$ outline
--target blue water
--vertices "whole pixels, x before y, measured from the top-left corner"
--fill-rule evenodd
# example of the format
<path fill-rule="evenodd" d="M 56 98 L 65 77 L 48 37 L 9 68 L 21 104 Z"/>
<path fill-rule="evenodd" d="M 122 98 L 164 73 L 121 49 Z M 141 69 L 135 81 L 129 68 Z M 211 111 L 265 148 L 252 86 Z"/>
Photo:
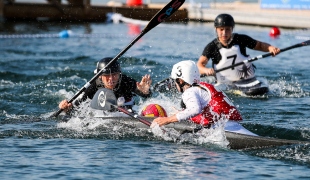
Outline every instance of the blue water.
<path fill-rule="evenodd" d="M 89 34 L 89 37 L 49 38 L 2 38 L 0 42 L 1 53 L 0 68 L 0 178 L 6 179 L 158 179 L 310 179 L 310 145 L 296 145 L 255 150 L 232 150 L 199 137 L 191 136 L 178 141 L 172 137 L 159 137 L 147 130 L 133 129 L 118 125 L 110 126 L 100 119 L 85 117 L 72 117 L 66 123 L 59 119 L 53 119 L 48 117 L 58 109 L 58 103 L 63 99 L 70 98 L 88 81 L 94 76 L 93 71 L 97 61 L 106 56 L 115 56 L 138 35 L 143 26 L 131 26 L 127 24 L 32 22 L 1 22 L 0 27 L 0 34 L 57 34 L 63 30 L 71 30 L 76 34 Z M 275 57 L 269 57 L 256 61 L 257 75 L 267 78 L 271 90 L 267 95 L 258 97 L 248 97 L 227 92 L 244 117 L 243 125 L 248 129 L 262 136 L 289 139 L 310 141 L 310 115 L 309 54 L 310 46 L 290 50 Z M 188 59 L 197 60 L 206 44 L 214 38 L 212 24 L 191 22 L 187 24 L 162 24 L 147 33 L 124 54 L 120 60 L 124 72 L 138 80 L 146 73 L 151 74 L 154 83 L 168 77 L 173 64 L 179 61 Z M 281 29 L 282 35 L 275 40 L 268 36 L 270 28 L 237 25 L 235 32 L 247 34 L 255 38 L 283 48 L 305 41 L 299 37 L 309 37 L 310 31 L 290 30 Z M 137 100 L 138 112 L 146 103 L 155 102 L 162 104 L 172 114 L 172 106 L 178 108 L 178 99 L 161 94 L 155 93 L 153 98 L 147 101 Z M 265 53 L 248 50 L 252 57 Z"/>

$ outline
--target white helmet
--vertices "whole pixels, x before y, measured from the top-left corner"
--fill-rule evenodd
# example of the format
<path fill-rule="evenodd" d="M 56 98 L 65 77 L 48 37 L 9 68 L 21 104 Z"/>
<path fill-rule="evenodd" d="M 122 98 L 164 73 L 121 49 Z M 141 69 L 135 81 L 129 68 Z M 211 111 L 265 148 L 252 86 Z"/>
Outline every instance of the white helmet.
<path fill-rule="evenodd" d="M 191 85 L 195 83 L 199 84 L 200 82 L 200 76 L 198 68 L 195 62 L 191 60 L 184 60 L 174 65 L 172 69 L 171 76 L 172 79 L 176 79 L 178 78 L 182 79 L 187 83 Z"/>

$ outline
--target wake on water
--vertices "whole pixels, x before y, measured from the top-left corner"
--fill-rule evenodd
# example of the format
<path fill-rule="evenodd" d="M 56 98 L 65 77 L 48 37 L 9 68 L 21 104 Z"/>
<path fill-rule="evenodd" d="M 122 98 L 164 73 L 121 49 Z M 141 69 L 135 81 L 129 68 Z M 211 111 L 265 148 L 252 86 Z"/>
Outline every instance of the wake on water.
<path fill-rule="evenodd" d="M 57 122 L 57 129 L 64 129 L 61 131 L 70 131 L 72 138 L 87 138 L 85 139 L 94 138 L 107 139 L 149 141 L 162 141 L 180 144 L 190 144 L 218 150 L 229 150 L 229 143 L 226 138 L 224 131 L 224 123 L 226 122 L 221 121 L 220 127 L 213 129 L 204 129 L 195 133 L 188 133 L 180 134 L 180 132 L 172 128 L 164 128 L 157 126 L 151 129 L 149 128 L 134 128 L 128 124 L 111 122 L 111 119 L 89 118 L 71 117 L 67 122 Z M 254 156 L 294 162 L 310 166 L 310 144 L 306 144 L 304 145 L 293 145 L 260 149 L 256 150 L 255 149 L 249 150 L 239 150 Z"/>
<path fill-rule="evenodd" d="M 81 111 L 70 117 L 60 116 L 57 120 L 48 118 L 52 113 L 45 114 L 40 117 L 36 117 L 27 115 L 11 115 L 4 111 L 0 112 L 1 116 L 4 117 L 1 123 L 1 127 L 0 138 L 8 137 L 31 138 L 62 138 L 103 139 L 119 139 L 145 141 L 162 141 L 181 144 L 190 144 L 213 149 L 229 150 L 228 146 L 228 142 L 225 136 L 223 125 L 225 121 L 221 121 L 223 124 L 219 124 L 219 128 L 213 129 L 204 129 L 196 133 L 189 133 L 181 134 L 176 130 L 169 128 L 163 128 L 156 127 L 152 129 L 148 128 L 139 129 L 122 123 L 112 124 L 109 119 L 103 119 L 86 116 L 89 112 L 87 111 L 89 103 L 86 102 L 81 105 Z M 304 145 L 295 145 L 279 147 L 268 148 L 256 150 L 242 150 L 251 155 L 261 157 L 294 162 L 301 164 L 310 165 L 310 144 L 306 144 Z M 148 101 L 138 101 L 135 111 L 140 112 L 143 107 L 149 103 L 157 103 L 162 105 L 166 109 L 168 114 L 175 113 L 175 107 L 179 99 L 173 100 L 169 97 L 159 95 L 158 98 L 152 98 Z M 13 124 L 15 128 L 11 128 Z M 162 128 L 165 131 L 163 134 Z"/>
<path fill-rule="evenodd" d="M 182 134 L 174 129 L 156 126 L 152 129 L 148 128 L 134 128 L 128 124 L 120 123 L 111 123 L 111 119 L 104 119 L 86 116 L 90 114 L 88 104 L 90 104 L 86 102 L 81 105 L 78 113 L 68 119 L 68 121 L 57 123 L 57 129 L 62 129 L 70 131 L 74 137 L 90 138 L 113 139 L 138 140 L 141 141 L 162 141 L 180 144 L 190 144 L 215 149 L 229 150 L 229 143 L 226 138 L 224 128 L 225 120 L 219 121 L 218 128 L 212 129 L 204 129 L 195 133 L 186 133 Z M 275 147 L 256 150 L 242 150 L 251 155 L 280 160 L 289 161 L 294 161 L 303 164 L 310 164 L 310 153 L 309 155 L 310 144 L 304 145 L 295 145 L 279 147 Z M 168 115 L 174 114 L 178 109 L 176 106 L 180 100 L 176 97 L 172 98 L 159 94 L 157 96 L 146 101 L 139 99 L 134 109 L 136 112 L 140 112 L 147 105 L 151 103 L 161 104 L 167 112 Z M 107 114 L 108 117 L 113 117 L 128 116 L 122 113 L 118 114 Z"/>
<path fill-rule="evenodd" d="M 238 95 L 246 97 L 257 98 L 268 98 L 269 96 L 276 97 L 287 97 L 291 98 L 300 97 L 306 97 L 310 96 L 310 92 L 307 91 L 302 89 L 302 84 L 298 79 L 296 76 L 295 78 L 290 75 L 287 79 L 285 75 L 281 75 L 283 76 L 279 76 L 279 78 L 272 80 L 266 80 L 268 79 L 262 77 L 258 77 L 264 84 L 268 84 L 269 86 L 269 91 L 267 94 L 259 96 L 248 96 L 240 91 L 237 92 L 232 90 L 227 91 L 227 93 Z M 215 83 L 215 79 L 212 75 L 212 77 L 203 77 L 202 80 L 207 82 L 213 84 Z"/>
<path fill-rule="evenodd" d="M 221 125 L 221 128 L 209 129 L 204 129 L 195 134 L 185 133 L 184 135 L 172 128 L 166 128 L 158 126 L 153 128 L 147 128 L 137 129 L 123 123 L 115 123 L 115 120 L 98 118 L 93 110 L 89 111 L 90 107 L 89 106 L 89 100 L 85 101 L 87 102 L 81 104 L 77 111 L 67 120 L 64 122 L 60 122 L 57 124 L 57 128 L 61 128 L 73 130 L 78 133 L 85 134 L 89 134 L 93 133 L 98 135 L 100 133 L 109 134 L 115 138 L 119 138 L 138 137 L 144 139 L 144 138 L 156 140 L 161 140 L 174 142 L 179 143 L 187 143 L 203 145 L 204 144 L 214 144 L 218 146 L 226 149 L 229 144 L 225 136 L 224 129 L 224 123 L 219 124 L 219 128 Z M 166 110 L 168 115 L 174 114 L 178 108 L 175 107 L 175 102 L 171 98 L 159 95 L 157 98 L 152 98 L 146 101 L 140 100 L 134 108 L 135 112 L 141 112 L 144 107 L 151 103 L 161 104 Z M 127 115 L 119 112 L 105 113 L 106 117 L 126 117 L 131 118 Z M 103 115 L 101 112 L 101 116 Z"/>

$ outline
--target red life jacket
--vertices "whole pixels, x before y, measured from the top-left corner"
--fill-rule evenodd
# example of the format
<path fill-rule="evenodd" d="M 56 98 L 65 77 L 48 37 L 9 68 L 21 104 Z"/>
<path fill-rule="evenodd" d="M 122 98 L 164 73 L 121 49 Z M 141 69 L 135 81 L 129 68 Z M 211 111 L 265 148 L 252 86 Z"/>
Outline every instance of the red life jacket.
<path fill-rule="evenodd" d="M 202 113 L 197 115 L 196 116 L 191 118 L 192 121 L 198 124 L 205 126 L 209 125 L 220 119 L 221 117 L 225 117 L 225 119 L 227 119 L 235 121 L 240 121 L 242 120 L 242 116 L 233 104 L 225 94 L 221 91 L 216 90 L 214 86 L 210 84 L 201 81 L 200 86 L 201 88 L 207 91 L 211 94 L 211 99 L 207 106 L 203 109 Z"/>

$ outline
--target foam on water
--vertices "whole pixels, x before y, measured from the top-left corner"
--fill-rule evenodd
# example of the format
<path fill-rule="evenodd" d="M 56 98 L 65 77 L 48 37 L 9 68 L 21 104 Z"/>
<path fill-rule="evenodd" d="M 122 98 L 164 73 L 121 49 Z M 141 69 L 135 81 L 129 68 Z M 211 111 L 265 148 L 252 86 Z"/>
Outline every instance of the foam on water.
<path fill-rule="evenodd" d="M 298 79 L 287 80 L 284 78 L 280 78 L 282 79 L 274 80 L 270 80 L 269 85 L 271 86 L 269 86 L 271 93 L 275 96 L 284 97 L 288 97 L 292 98 L 296 97 L 298 98 L 308 96 L 310 95 L 310 92 L 304 91 L 301 84 L 298 80 Z"/>
<path fill-rule="evenodd" d="M 297 161 L 303 164 L 304 163 L 306 164 L 310 162 L 310 154 L 308 150 L 306 150 L 310 148 L 310 142 L 309 144 L 293 146 L 286 146 L 275 148 L 270 148 L 258 150 L 251 151 L 250 154 L 254 154 L 253 155 L 262 157 L 267 158 L 280 160 L 284 160 L 288 161 L 293 160 Z"/>
<path fill-rule="evenodd" d="M 134 134 L 138 135 L 141 132 L 136 133 L 132 128 L 126 129 L 123 123 L 117 124 L 111 123 L 111 119 L 108 117 L 126 117 L 130 118 L 125 114 L 118 112 L 106 112 L 104 113 L 99 110 L 90 110 L 89 103 L 89 99 L 88 102 L 82 103 L 75 114 L 76 115 L 72 117 L 66 122 L 61 122 L 57 124 L 57 128 L 62 128 L 74 130 L 78 133 L 86 134 L 91 133 L 97 132 L 98 128 L 101 129 L 101 133 L 110 133 L 122 137 L 127 135 Z M 170 141 L 180 143 L 189 143 L 197 145 L 212 144 L 220 147 L 227 148 L 228 142 L 225 136 L 224 125 L 225 127 L 226 120 L 222 120 L 217 122 L 216 128 L 204 129 L 196 133 L 192 134 L 182 134 L 174 129 L 172 128 L 159 127 L 158 125 L 150 129 L 146 128 L 144 131 L 149 133 L 151 132 L 153 133 L 146 135 L 150 138 L 154 138 L 159 140 Z M 143 103 L 134 106 L 134 110 L 139 113 L 143 108 L 150 103 L 154 103 L 159 104 L 164 107 L 167 112 L 167 114 L 172 115 L 176 113 L 176 103 L 179 99 L 172 99 L 171 97 L 167 97 L 160 94 L 157 98 L 152 98 L 146 101 L 140 101 Z M 103 117 L 107 117 L 104 119 L 100 118 L 96 118 L 96 116 Z M 103 127 L 105 132 L 102 132 L 102 128 Z"/>

